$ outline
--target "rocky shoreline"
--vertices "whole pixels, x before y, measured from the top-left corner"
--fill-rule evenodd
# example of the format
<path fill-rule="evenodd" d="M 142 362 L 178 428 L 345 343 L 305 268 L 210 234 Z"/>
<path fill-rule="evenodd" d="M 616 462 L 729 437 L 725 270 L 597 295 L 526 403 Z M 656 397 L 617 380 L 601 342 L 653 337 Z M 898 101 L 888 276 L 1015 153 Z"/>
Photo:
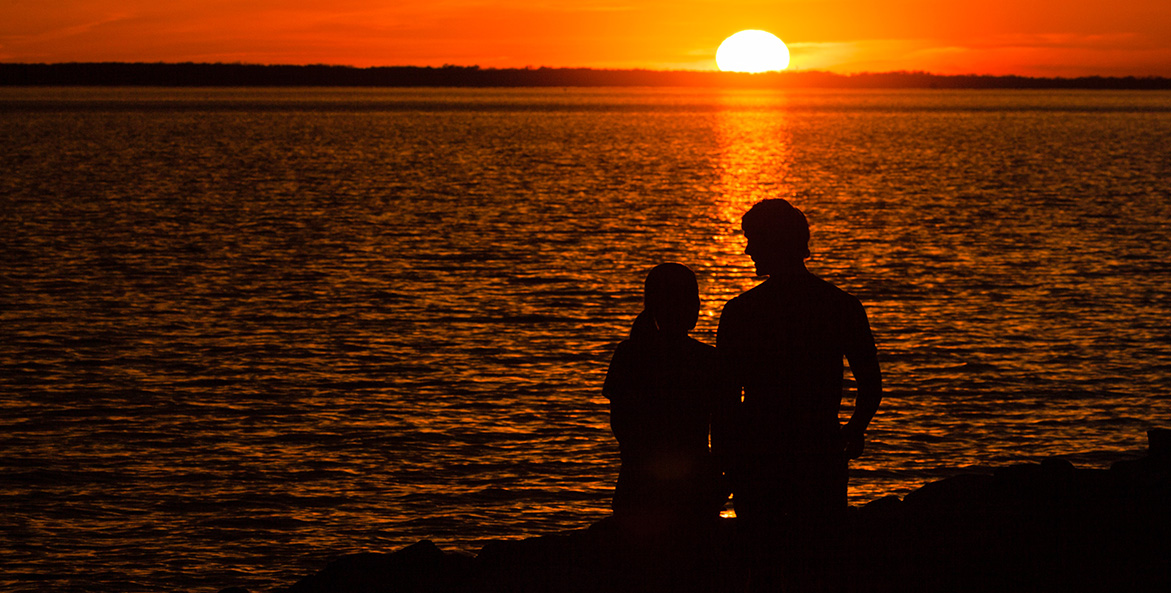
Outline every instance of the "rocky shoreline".
<path fill-rule="evenodd" d="M 685 591 L 736 592 L 756 590 L 891 592 L 918 591 L 1171 591 L 1171 430 L 1155 429 L 1148 432 L 1150 447 L 1146 457 L 1115 463 L 1109 470 L 1081 469 L 1058 457 L 1040 463 L 1003 467 L 990 474 L 965 474 L 928 484 L 901 499 L 891 496 L 852 510 L 834 544 L 811 554 L 805 543 L 777 534 L 776 549 L 794 551 L 802 562 L 777 569 L 783 575 L 776 585 L 763 586 L 739 555 L 736 519 L 724 519 L 697 539 L 633 543 L 609 519 L 577 532 L 490 543 L 475 556 L 444 552 L 426 540 L 392 553 L 361 553 L 340 557 L 321 571 L 281 590 L 286 593 L 477 592 L 528 592 Z M 221 593 L 242 593 L 244 589 L 230 588 Z M 774 556 L 784 565 L 787 552 Z"/>

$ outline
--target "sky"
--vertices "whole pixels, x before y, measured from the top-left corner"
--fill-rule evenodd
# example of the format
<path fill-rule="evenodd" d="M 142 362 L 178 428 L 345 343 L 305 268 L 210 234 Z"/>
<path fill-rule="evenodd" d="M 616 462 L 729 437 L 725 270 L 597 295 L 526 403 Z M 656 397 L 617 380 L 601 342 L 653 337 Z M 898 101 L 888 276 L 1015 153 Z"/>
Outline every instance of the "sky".
<path fill-rule="evenodd" d="M 1171 76 L 1171 1 L 1165 0 L 685 0 L 293 0 L 0 0 L 0 61 L 46 63 L 85 61 L 165 62 L 238 62 L 258 64 L 324 64 L 362 66 L 479 66 L 488 68 L 569 67 L 715 70 L 714 53 L 722 40 L 741 29 L 763 29 L 784 39 L 792 54 L 790 69 L 859 72 L 924 71 L 940 74 L 976 74 L 1040 76 Z"/>

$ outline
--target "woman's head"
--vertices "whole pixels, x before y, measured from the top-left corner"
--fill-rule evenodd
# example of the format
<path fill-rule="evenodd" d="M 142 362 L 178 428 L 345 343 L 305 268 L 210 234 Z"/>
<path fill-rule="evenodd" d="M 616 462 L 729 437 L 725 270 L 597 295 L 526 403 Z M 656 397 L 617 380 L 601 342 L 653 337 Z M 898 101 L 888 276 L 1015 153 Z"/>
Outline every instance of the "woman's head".
<path fill-rule="evenodd" d="M 694 328 L 697 321 L 700 307 L 698 284 L 695 274 L 686 266 L 678 263 L 665 263 L 657 266 L 648 273 L 644 286 L 644 304 L 645 310 L 660 331 L 671 333 L 685 333 Z"/>

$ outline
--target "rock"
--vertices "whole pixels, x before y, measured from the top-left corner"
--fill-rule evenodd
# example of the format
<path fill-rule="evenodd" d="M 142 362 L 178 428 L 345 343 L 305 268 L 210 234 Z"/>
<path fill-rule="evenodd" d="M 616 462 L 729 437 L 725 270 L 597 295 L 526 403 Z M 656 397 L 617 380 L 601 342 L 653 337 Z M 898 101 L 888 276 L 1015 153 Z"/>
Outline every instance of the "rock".
<path fill-rule="evenodd" d="M 1166 459 L 1171 457 L 1171 429 L 1153 428 L 1148 431 L 1148 439 L 1149 455 L 1154 458 L 1161 459 Z"/>
<path fill-rule="evenodd" d="M 904 503 L 910 507 L 909 512 L 928 513 L 951 513 L 984 507 L 992 503 L 996 492 L 995 481 L 992 476 L 980 474 L 961 474 L 935 482 L 929 483 L 904 496 Z"/>
<path fill-rule="evenodd" d="M 888 516 L 902 514 L 903 500 L 893 494 L 885 497 L 875 500 L 863 506 L 860 512 L 865 515 L 876 516 Z"/>
<path fill-rule="evenodd" d="M 905 496 L 879 499 L 848 514 L 840 537 L 831 537 L 827 555 L 802 552 L 811 542 L 780 531 L 766 545 L 782 567 L 772 572 L 781 581 L 794 574 L 824 590 L 864 593 L 914 591 L 1171 591 L 1171 456 L 1165 451 L 1167 431 L 1152 430 L 1150 456 L 1115 464 L 1110 470 L 1079 469 L 1061 457 L 1000 468 L 990 474 L 965 474 L 930 483 Z M 366 553 L 344 556 L 286 590 L 290 593 L 462 592 L 569 593 L 619 592 L 726 593 L 747 591 L 751 576 L 734 520 L 722 520 L 709 531 L 646 539 L 631 535 L 609 518 L 581 531 L 486 544 L 475 558 L 443 552 L 426 540 L 391 554 Z M 818 562 L 786 565 L 789 553 L 808 556 Z"/>
<path fill-rule="evenodd" d="M 391 554 L 373 553 L 360 553 L 343 556 L 333 561 L 318 573 L 303 579 L 287 589 L 287 593 L 324 593 L 443 592 L 464 590 L 466 578 L 471 569 L 471 559 L 455 554 L 445 554 L 430 541 L 425 540 Z"/>
<path fill-rule="evenodd" d="M 1055 476 L 1071 476 L 1076 473 L 1077 469 L 1071 462 L 1066 459 L 1059 457 L 1051 457 L 1041 461 L 1041 467 L 1047 474 Z"/>

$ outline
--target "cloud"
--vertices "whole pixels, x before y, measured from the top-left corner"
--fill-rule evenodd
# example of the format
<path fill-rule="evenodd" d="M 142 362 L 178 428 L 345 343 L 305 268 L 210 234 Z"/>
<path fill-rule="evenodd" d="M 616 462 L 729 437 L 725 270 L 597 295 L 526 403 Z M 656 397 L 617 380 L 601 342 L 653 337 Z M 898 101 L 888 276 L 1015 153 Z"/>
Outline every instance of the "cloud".
<path fill-rule="evenodd" d="M 1083 77 L 1091 72 L 1106 75 L 1171 75 L 1171 49 L 1141 35 L 1129 33 L 1097 34 L 1044 33 L 991 35 L 962 41 L 938 39 L 888 39 L 853 41 L 789 43 L 793 58 L 791 69 L 826 70 L 843 73 L 900 71 L 925 71 L 942 74 L 974 74 Z"/>
<path fill-rule="evenodd" d="M 84 35 L 107 25 L 132 19 L 135 15 L 129 12 L 119 12 L 110 14 L 106 14 L 94 19 L 75 22 L 56 23 L 38 28 L 29 28 L 22 32 L 18 31 L 10 31 L 0 34 L 6 39 L 17 39 L 23 42 L 49 42 Z"/>

